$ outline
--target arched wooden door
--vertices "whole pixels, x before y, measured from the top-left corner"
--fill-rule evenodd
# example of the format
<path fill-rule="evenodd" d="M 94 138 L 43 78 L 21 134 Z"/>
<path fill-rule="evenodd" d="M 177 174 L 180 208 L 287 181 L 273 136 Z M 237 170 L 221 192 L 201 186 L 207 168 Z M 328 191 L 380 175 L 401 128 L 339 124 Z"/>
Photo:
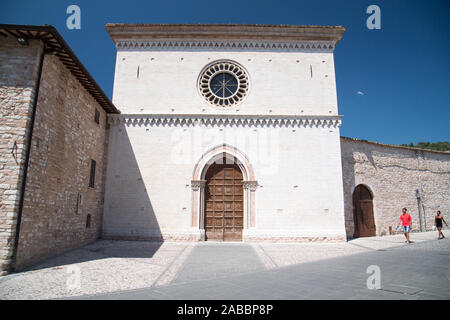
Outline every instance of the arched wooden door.
<path fill-rule="evenodd" d="M 208 169 L 205 176 L 206 183 L 205 188 L 205 239 L 219 241 L 242 241 L 243 221 L 243 176 L 239 167 L 236 163 L 232 164 L 225 164 L 225 158 L 222 164 L 214 163 Z"/>
<path fill-rule="evenodd" d="M 353 193 L 354 222 L 354 238 L 361 237 L 366 237 L 375 236 L 376 232 L 373 209 L 373 198 L 371 193 L 368 188 L 362 185 L 358 185 L 355 189 Z"/>

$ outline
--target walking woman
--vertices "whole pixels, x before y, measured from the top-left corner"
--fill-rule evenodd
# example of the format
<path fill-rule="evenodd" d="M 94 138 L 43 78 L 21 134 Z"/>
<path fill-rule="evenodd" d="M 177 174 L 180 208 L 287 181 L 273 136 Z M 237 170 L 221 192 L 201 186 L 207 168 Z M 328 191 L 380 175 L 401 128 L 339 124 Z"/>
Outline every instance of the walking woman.
<path fill-rule="evenodd" d="M 441 213 L 438 209 L 437 214 L 435 217 L 435 227 L 437 228 L 438 232 L 438 240 L 442 238 L 445 238 L 441 230 L 442 228 L 442 223 L 443 221 L 448 228 L 448 225 L 441 214 Z"/>

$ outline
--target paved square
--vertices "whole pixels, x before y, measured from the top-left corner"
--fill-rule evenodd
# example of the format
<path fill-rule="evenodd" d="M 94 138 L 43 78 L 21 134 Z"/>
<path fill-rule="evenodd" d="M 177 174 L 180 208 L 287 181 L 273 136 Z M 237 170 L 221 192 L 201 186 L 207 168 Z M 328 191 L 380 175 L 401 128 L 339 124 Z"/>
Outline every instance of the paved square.
<path fill-rule="evenodd" d="M 450 299 L 450 240 L 436 240 L 437 232 L 412 233 L 413 244 L 406 245 L 402 235 L 356 239 L 345 243 L 225 243 L 210 242 L 192 243 L 167 242 L 111 241 L 100 240 L 92 244 L 56 257 L 23 272 L 0 277 L 0 299 L 42 299 L 65 298 L 88 299 Z M 381 273 L 381 289 L 369 290 L 366 284 L 369 274 L 366 269 L 372 265 L 379 266 Z M 68 285 L 73 274 L 68 272 L 76 267 L 80 270 L 80 287 L 70 289 Z"/>

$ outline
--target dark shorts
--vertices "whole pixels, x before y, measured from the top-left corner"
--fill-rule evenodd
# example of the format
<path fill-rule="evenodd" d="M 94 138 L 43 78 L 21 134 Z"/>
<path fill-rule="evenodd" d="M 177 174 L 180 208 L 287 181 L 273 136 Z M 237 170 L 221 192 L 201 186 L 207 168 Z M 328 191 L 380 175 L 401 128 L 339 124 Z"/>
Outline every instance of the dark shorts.
<path fill-rule="evenodd" d="M 404 233 L 409 233 L 410 231 L 410 226 L 405 226 L 403 227 Z"/>

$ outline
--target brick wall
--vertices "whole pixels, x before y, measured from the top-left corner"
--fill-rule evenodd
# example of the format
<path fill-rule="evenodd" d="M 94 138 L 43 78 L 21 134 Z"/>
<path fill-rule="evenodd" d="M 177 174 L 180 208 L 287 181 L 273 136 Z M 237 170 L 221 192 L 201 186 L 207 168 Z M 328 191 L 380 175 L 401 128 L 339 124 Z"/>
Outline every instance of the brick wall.
<path fill-rule="evenodd" d="M 13 250 L 17 219 L 20 194 L 21 189 L 28 135 L 32 110 L 33 99 L 35 94 L 39 60 L 42 52 L 41 42 L 31 40 L 28 46 L 22 46 L 13 38 L 2 38 L 0 45 L 0 275 L 4 274 L 10 268 Z"/>
<path fill-rule="evenodd" d="M 426 221 L 422 222 L 423 228 L 429 230 L 433 227 L 436 210 L 440 210 L 446 218 L 450 209 L 450 153 L 436 152 L 389 146 L 345 138 L 341 138 L 341 144 L 346 228 L 347 236 L 352 237 L 354 232 L 352 193 L 357 185 L 362 184 L 369 188 L 373 195 L 375 225 L 377 235 L 384 235 L 389 234 L 389 226 L 395 228 L 403 207 L 407 208 L 413 219 L 413 232 L 420 229 L 418 203 L 415 190 L 419 190 L 424 205 Z"/>

